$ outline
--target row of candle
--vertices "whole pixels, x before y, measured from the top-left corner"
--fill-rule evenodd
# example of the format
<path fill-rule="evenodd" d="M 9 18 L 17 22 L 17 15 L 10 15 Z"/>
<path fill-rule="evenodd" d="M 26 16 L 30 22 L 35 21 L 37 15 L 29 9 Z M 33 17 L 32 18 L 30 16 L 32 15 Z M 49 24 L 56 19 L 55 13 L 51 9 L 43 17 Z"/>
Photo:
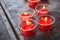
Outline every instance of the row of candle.
<path fill-rule="evenodd" d="M 46 32 L 48 32 L 48 31 L 52 30 L 53 27 L 53 25 L 55 23 L 55 18 L 52 16 L 51 15 L 47 15 L 49 11 L 45 4 L 44 5 L 37 5 L 39 3 L 40 0 L 29 0 L 29 5 L 30 7 L 35 7 L 35 10 L 36 10 L 37 14 L 38 17 L 37 17 L 37 20 L 35 21 L 33 15 L 35 15 L 35 11 L 33 9 L 28 9 L 29 11 L 28 12 L 26 11 L 26 12 L 22 12 L 22 13 L 21 12 L 19 16 L 20 16 L 20 21 L 21 21 L 21 24 L 19 25 L 19 27 L 22 34 L 25 36 L 31 36 L 34 35 L 36 33 L 36 27 L 38 27 L 41 30 Z M 32 1 L 30 2 L 30 1 Z M 31 3 L 31 2 L 33 2 Z M 32 3 L 34 3 L 32 4 Z M 37 5 L 37 6 L 36 5 Z M 30 12 L 29 12 L 30 11 Z"/>
<path fill-rule="evenodd" d="M 26 12 L 23 13 L 21 13 L 20 16 L 21 23 L 19 27 L 21 31 L 21 33 L 25 36 L 30 36 L 34 35 L 36 31 L 36 29 L 37 25 L 39 29 L 43 31 L 47 31 L 45 32 L 52 30 L 53 26 L 52 27 L 53 23 L 54 25 L 55 19 L 53 16 L 47 15 L 42 15 L 38 16 L 36 21 L 35 22 L 33 18 L 35 18 L 32 16 L 36 13 L 34 12 L 33 11 L 33 15 L 28 13 Z"/>
<path fill-rule="evenodd" d="M 47 15 L 42 15 L 36 18 L 38 19 L 36 21 L 32 19 L 25 19 L 24 22 L 23 20 L 19 26 L 20 29 L 22 34 L 25 36 L 31 36 L 35 34 L 36 32 L 36 27 L 37 27 L 41 30 L 45 32 L 51 31 L 53 29 L 53 25 L 55 22 L 55 18 L 53 16 Z"/>

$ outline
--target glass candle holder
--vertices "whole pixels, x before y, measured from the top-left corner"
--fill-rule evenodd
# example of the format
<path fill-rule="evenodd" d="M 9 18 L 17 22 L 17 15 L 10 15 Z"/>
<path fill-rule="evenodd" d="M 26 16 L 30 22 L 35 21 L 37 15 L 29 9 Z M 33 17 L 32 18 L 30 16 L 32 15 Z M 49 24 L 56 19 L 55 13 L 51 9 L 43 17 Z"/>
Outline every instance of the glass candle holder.
<path fill-rule="evenodd" d="M 28 20 L 21 22 L 22 23 L 18 26 L 22 35 L 26 37 L 30 37 L 34 35 L 35 35 L 36 31 L 36 26 L 37 26 L 34 20 L 29 20 L 31 19 Z"/>
<path fill-rule="evenodd" d="M 28 3 L 29 7 L 33 8 L 37 7 L 35 6 L 38 5 L 40 1 L 41 0 L 28 0 Z"/>
<path fill-rule="evenodd" d="M 49 14 L 49 12 L 48 5 L 46 4 L 39 4 L 41 5 L 37 5 L 35 9 L 37 13 L 37 16 Z"/>
<path fill-rule="evenodd" d="M 33 9 L 29 8 L 26 9 L 19 12 L 20 20 L 23 21 L 27 19 L 34 19 L 34 17 L 35 11 Z"/>
<path fill-rule="evenodd" d="M 40 30 L 45 31 L 47 32 L 52 30 L 53 29 L 53 25 L 55 22 L 55 18 L 53 16 L 49 15 L 42 15 L 37 18 L 39 23 L 38 22 L 38 27 Z"/>

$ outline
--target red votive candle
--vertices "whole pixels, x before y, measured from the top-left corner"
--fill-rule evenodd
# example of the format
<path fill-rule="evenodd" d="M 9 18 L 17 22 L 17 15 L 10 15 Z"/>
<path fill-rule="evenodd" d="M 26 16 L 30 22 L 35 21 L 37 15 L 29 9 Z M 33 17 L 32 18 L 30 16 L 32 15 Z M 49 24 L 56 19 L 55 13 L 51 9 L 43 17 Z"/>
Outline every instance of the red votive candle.
<path fill-rule="evenodd" d="M 55 18 L 53 16 L 47 15 L 42 15 L 44 16 L 40 16 L 38 19 L 38 23 L 39 21 L 38 25 L 39 29 L 43 31 L 46 31 L 47 32 L 52 30 L 53 29 L 53 25 L 55 22 Z"/>
<path fill-rule="evenodd" d="M 37 16 L 49 14 L 49 11 L 47 7 L 45 6 L 47 5 L 37 5 L 35 9 L 37 12 Z"/>
<path fill-rule="evenodd" d="M 35 11 L 32 9 L 28 9 L 28 10 L 21 12 L 20 11 L 19 17 L 20 15 L 20 20 L 23 21 L 27 19 L 34 19 L 34 15 Z"/>
<path fill-rule="evenodd" d="M 28 0 L 28 3 L 29 7 L 33 8 L 37 7 L 35 6 L 38 5 L 40 1 L 41 0 Z"/>
<path fill-rule="evenodd" d="M 21 32 L 23 36 L 29 37 L 35 35 L 36 31 L 36 26 L 35 22 L 30 20 L 25 20 L 27 21 L 22 22 L 19 27 Z"/>
<path fill-rule="evenodd" d="M 27 12 L 20 14 L 21 21 L 25 20 L 26 19 L 33 19 L 33 18 L 32 14 L 26 13 Z"/>

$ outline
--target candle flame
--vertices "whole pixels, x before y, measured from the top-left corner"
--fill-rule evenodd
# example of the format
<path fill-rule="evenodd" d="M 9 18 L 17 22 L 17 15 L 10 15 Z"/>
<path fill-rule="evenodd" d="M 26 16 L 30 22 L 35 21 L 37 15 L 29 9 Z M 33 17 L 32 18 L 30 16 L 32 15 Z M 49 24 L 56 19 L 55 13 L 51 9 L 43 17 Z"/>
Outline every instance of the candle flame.
<path fill-rule="evenodd" d="M 47 22 L 47 17 L 46 18 L 45 16 L 44 21 Z"/>
<path fill-rule="evenodd" d="M 28 25 L 32 23 L 28 20 L 26 20 L 27 25 Z"/>
<path fill-rule="evenodd" d="M 26 11 L 24 14 L 27 15 Z"/>
<path fill-rule="evenodd" d="M 47 8 L 45 7 L 47 6 L 43 6 L 43 9 Z"/>

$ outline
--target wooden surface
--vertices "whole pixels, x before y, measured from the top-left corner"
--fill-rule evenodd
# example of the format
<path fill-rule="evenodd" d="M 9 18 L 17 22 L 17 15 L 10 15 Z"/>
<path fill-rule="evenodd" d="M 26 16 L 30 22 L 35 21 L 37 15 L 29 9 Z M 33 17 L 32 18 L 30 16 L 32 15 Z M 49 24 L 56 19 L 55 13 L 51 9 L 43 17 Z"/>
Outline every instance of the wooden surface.
<path fill-rule="evenodd" d="M 10 25 L 3 11 L 1 7 L 1 4 L 0 6 L 0 40 L 16 40 L 16 38 Z"/>
<path fill-rule="evenodd" d="M 7 30 L 2 20 L 1 15 L 0 15 L 0 40 L 10 40 L 9 34 L 8 34 Z M 0 13 L 1 14 L 1 12 Z M 1 10 L 0 10 L 1 11 Z"/>
<path fill-rule="evenodd" d="M 41 31 L 37 31 L 36 35 L 32 37 L 28 38 L 22 36 L 21 34 L 18 30 L 18 29 L 16 29 L 17 28 L 18 28 L 18 26 L 14 27 L 15 29 L 16 31 L 18 31 L 18 32 L 17 33 L 20 39 L 23 40 L 60 40 L 60 19 L 58 17 L 60 14 L 60 0 L 49 0 L 48 2 L 49 4 L 47 5 L 51 5 L 49 7 L 51 14 L 51 15 L 55 17 L 56 21 L 54 25 L 54 29 L 49 33 L 45 33 Z M 12 19 L 14 23 L 14 24 L 18 25 L 20 22 L 18 14 L 18 11 L 24 9 L 23 7 L 26 6 L 26 2 L 23 0 L 18 1 L 20 0 L 14 0 L 8 1 L 10 0 L 6 0 L 4 1 L 6 8 L 7 8 Z M 8 3 L 8 4 L 7 5 L 7 3 Z M 48 35 L 47 36 L 47 34 L 48 34 Z"/>

